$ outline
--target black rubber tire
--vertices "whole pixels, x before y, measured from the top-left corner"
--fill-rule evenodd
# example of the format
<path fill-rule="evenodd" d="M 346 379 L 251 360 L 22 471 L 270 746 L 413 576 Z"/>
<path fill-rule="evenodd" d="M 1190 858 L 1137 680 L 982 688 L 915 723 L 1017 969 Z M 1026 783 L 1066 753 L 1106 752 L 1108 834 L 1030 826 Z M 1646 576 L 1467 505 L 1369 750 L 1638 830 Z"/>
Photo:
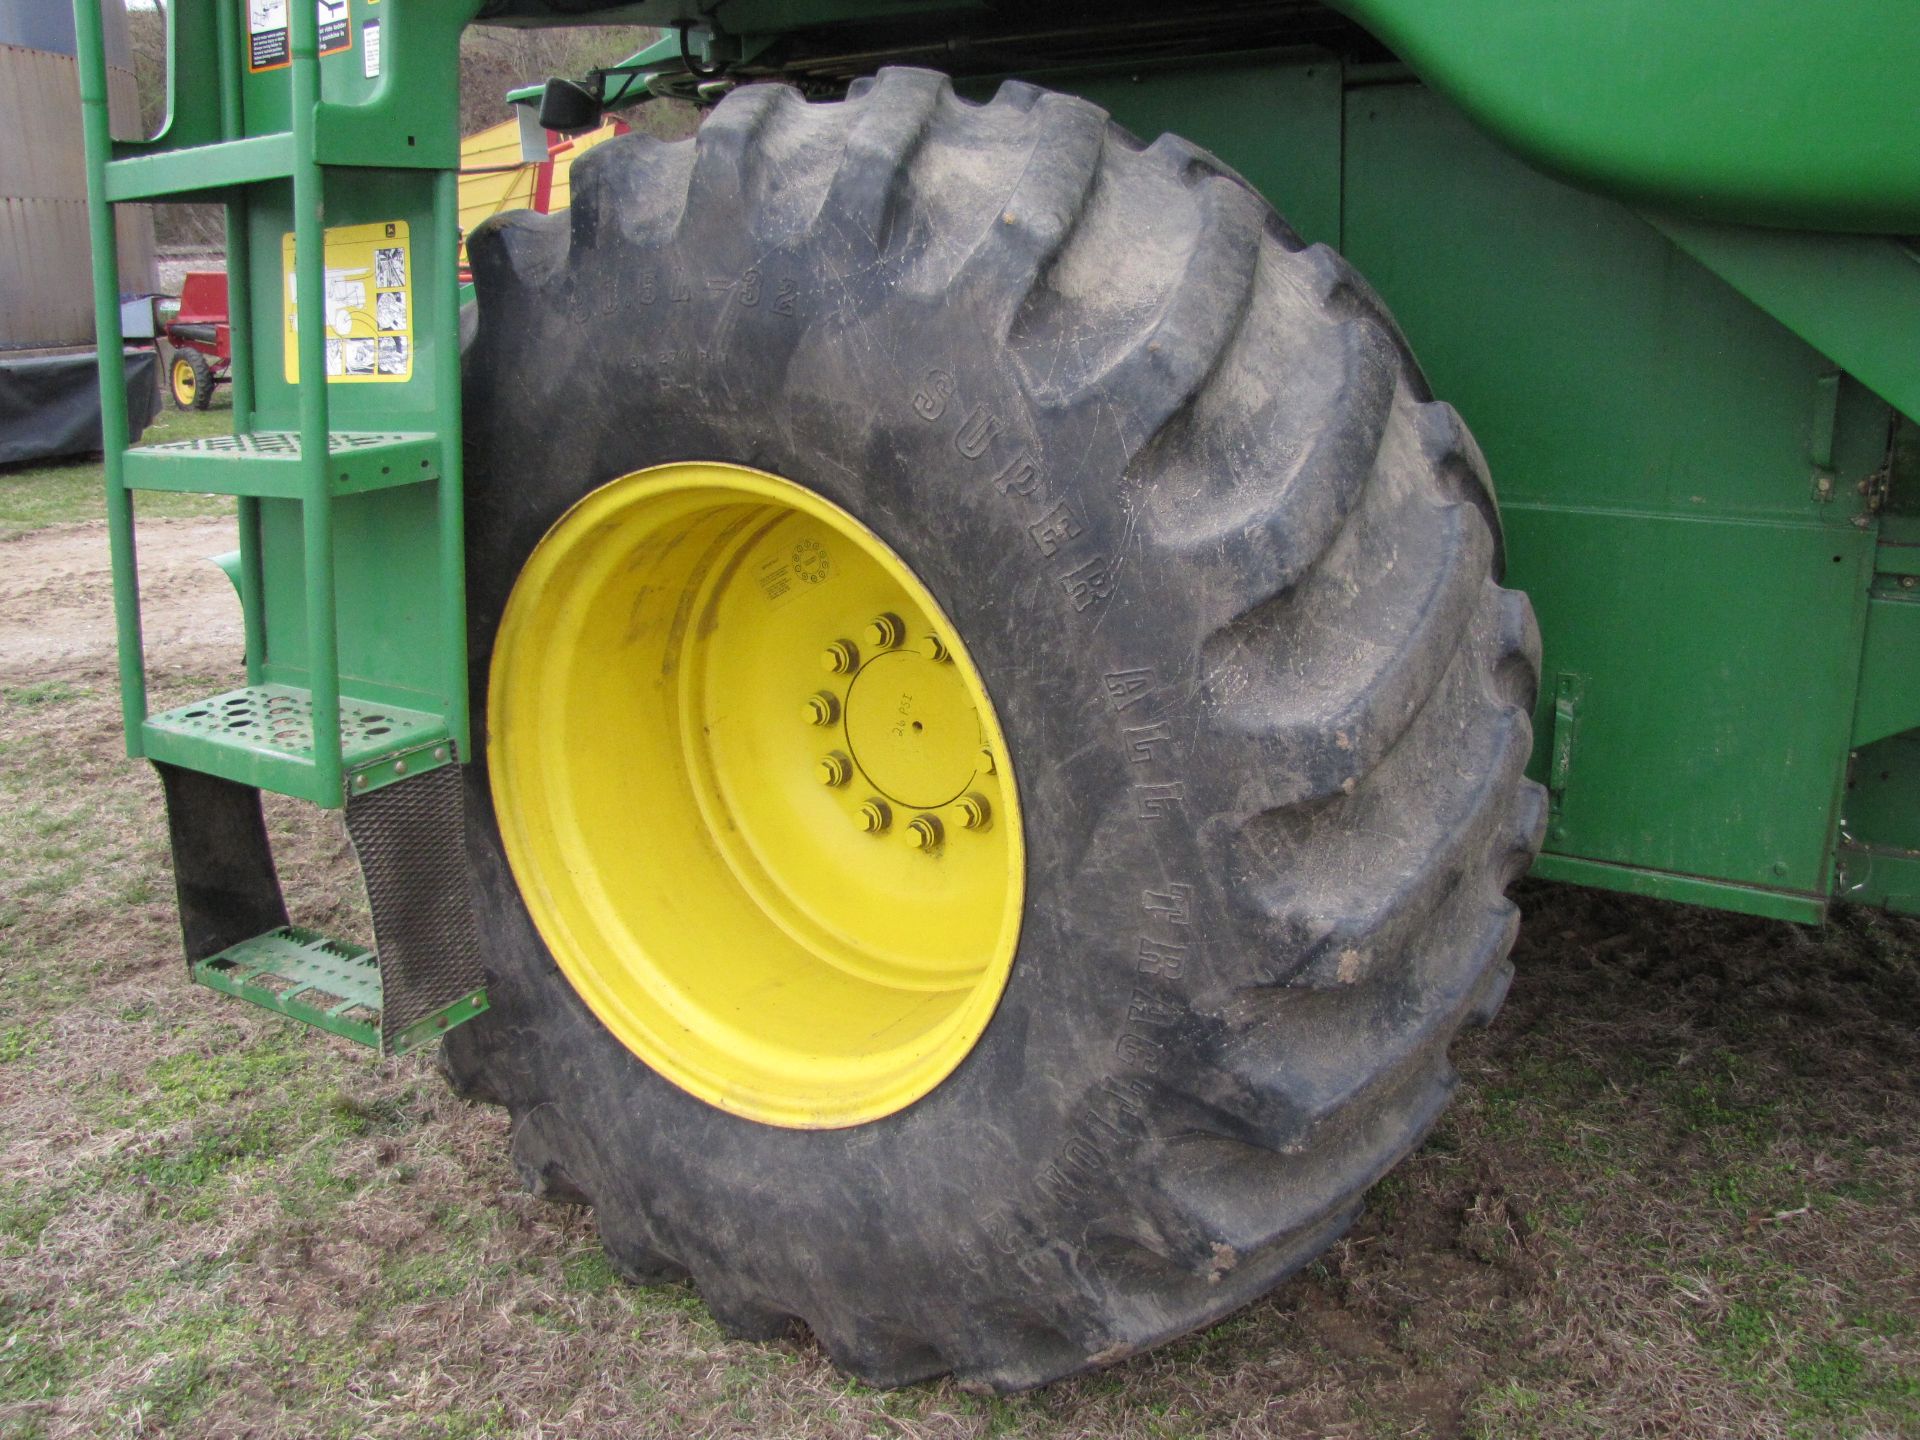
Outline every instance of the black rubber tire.
<path fill-rule="evenodd" d="M 1498 586 L 1498 522 L 1482 459 L 1452 409 L 1434 401 L 1380 303 L 1334 251 L 1303 245 L 1238 177 L 1179 139 L 1142 147 L 1090 103 L 1012 82 L 976 106 L 932 73 L 894 69 L 829 105 L 771 85 L 736 90 L 690 140 L 616 139 L 579 163 L 570 216 L 506 215 L 471 237 L 480 318 L 465 370 L 473 704 L 483 718 L 492 641 L 515 576 L 546 528 L 591 487 L 657 462 L 714 458 L 769 470 L 814 488 L 867 523 L 908 561 L 956 623 L 995 698 L 1020 783 L 1030 857 L 1027 906 L 1012 980 L 984 1039 L 950 1079 L 901 1114 L 845 1131 L 804 1132 L 757 1125 L 709 1107 L 652 1073 L 600 1026 L 554 967 L 520 900 L 493 824 L 484 765 L 469 767 L 471 848 L 494 1008 L 445 1043 L 454 1083 L 512 1109 L 514 1161 L 535 1190 L 593 1204 L 611 1260 L 639 1280 L 690 1275 L 723 1326 L 762 1337 L 804 1320 L 839 1366 L 882 1386 L 953 1371 L 965 1384 L 1013 1391 L 1133 1354 L 1233 1311 L 1305 1263 L 1350 1224 L 1365 1191 L 1420 1140 L 1455 1085 L 1448 1042 L 1502 999 L 1518 915 L 1502 893 L 1538 848 L 1545 806 L 1524 777 L 1539 646 L 1526 599 Z"/>
<path fill-rule="evenodd" d="M 168 392 L 178 410 L 204 411 L 209 408 L 213 397 L 215 382 L 211 368 L 204 356 L 198 351 L 184 348 L 175 350 L 168 366 Z M 184 360 L 192 372 L 195 386 L 192 404 L 182 404 L 179 393 L 172 380 L 173 365 Z"/>

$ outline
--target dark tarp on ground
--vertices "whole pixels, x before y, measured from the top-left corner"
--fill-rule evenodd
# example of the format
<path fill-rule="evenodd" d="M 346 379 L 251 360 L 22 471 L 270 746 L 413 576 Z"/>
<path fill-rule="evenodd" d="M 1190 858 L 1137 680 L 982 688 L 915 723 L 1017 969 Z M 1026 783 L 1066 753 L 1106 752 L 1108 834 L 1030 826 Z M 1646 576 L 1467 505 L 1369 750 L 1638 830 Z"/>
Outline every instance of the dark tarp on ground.
<path fill-rule="evenodd" d="M 94 349 L 23 355 L 0 354 L 0 465 L 89 454 L 102 450 L 97 361 Z M 137 439 L 154 417 L 158 404 L 158 363 L 155 349 L 129 349 L 125 352 L 130 435 Z"/>

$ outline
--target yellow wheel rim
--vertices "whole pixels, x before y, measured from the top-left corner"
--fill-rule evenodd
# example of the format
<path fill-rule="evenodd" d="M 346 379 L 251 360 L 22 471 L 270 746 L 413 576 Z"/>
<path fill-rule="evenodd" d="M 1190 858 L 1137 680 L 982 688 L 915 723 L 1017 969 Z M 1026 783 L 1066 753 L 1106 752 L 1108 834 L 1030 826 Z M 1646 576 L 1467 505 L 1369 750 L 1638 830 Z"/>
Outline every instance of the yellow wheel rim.
<path fill-rule="evenodd" d="M 564 975 L 608 1029 L 653 1069 L 711 1104 L 762 1123 L 813 1128 L 855 1125 L 904 1109 L 950 1075 L 983 1033 L 1012 970 L 1024 893 L 1024 853 L 1017 795 L 1002 733 L 982 680 L 952 624 L 903 561 L 854 517 L 793 482 L 735 465 L 687 462 L 637 472 L 599 488 L 564 515 L 534 550 L 508 599 L 490 671 L 488 762 L 500 834 L 529 911 Z"/>
<path fill-rule="evenodd" d="M 196 378 L 192 366 L 184 359 L 175 359 L 172 368 L 172 381 L 175 400 L 181 408 L 188 408 L 193 404 L 197 390 Z"/>

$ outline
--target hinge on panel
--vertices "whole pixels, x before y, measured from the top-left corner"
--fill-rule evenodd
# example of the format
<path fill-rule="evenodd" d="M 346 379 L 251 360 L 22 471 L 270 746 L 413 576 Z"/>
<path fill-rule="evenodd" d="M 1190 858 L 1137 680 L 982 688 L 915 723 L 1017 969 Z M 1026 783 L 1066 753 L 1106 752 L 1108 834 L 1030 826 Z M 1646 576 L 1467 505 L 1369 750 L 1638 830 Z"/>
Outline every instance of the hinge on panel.
<path fill-rule="evenodd" d="M 1569 672 L 1560 672 L 1555 679 L 1553 725 L 1548 780 L 1549 802 L 1549 839 L 1556 840 L 1565 839 L 1564 809 L 1573 763 L 1580 701 L 1584 693 L 1585 677 Z"/>
<path fill-rule="evenodd" d="M 1835 466 L 1834 459 L 1840 391 L 1840 374 L 1836 371 L 1815 376 L 1814 397 L 1808 446 L 1808 455 L 1813 467 L 1813 493 L 1816 500 L 1825 504 L 1833 498 L 1835 486 Z"/>
<path fill-rule="evenodd" d="M 1885 508 L 1891 491 L 1891 468 L 1883 465 L 1859 482 L 1858 490 L 1862 498 L 1864 513 L 1868 515 L 1878 514 Z"/>

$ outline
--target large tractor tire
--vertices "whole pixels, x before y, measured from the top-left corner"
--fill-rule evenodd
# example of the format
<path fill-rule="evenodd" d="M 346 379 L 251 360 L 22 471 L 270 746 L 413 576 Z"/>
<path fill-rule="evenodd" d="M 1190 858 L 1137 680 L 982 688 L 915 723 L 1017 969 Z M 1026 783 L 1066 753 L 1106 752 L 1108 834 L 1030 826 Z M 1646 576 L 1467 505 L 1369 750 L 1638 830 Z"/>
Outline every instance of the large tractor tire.
<path fill-rule="evenodd" d="M 469 833 L 493 1009 L 446 1040 L 455 1085 L 512 1110 L 514 1162 L 534 1190 L 593 1206 L 611 1261 L 640 1281 L 689 1277 L 730 1332 L 768 1338 L 801 1320 L 842 1368 L 881 1386 L 952 1372 L 965 1384 L 1014 1391 L 1129 1356 L 1246 1305 L 1325 1248 L 1433 1123 L 1455 1083 L 1448 1043 L 1501 1001 L 1518 915 L 1502 892 L 1537 851 L 1545 808 L 1524 774 L 1539 647 L 1526 599 L 1500 587 L 1500 525 L 1482 458 L 1452 409 L 1435 402 L 1378 299 L 1333 250 L 1303 244 L 1238 176 L 1177 138 L 1142 146 L 1088 102 L 1014 82 L 975 105 L 935 74 L 893 69 L 827 105 L 774 85 L 738 89 L 684 142 L 627 136 L 579 163 L 570 215 L 508 214 L 472 236 L 480 318 L 465 364 L 475 763 L 469 767 Z"/>

